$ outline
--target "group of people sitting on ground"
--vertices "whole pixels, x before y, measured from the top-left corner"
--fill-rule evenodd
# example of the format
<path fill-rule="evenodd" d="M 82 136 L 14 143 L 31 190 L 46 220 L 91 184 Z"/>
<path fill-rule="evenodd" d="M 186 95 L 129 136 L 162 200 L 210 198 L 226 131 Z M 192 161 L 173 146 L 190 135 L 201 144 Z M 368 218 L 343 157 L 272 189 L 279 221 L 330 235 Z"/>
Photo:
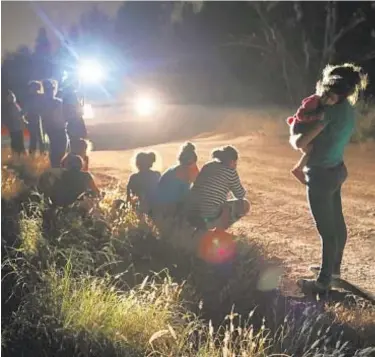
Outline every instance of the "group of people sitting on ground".
<path fill-rule="evenodd" d="M 135 157 L 135 166 L 138 171 L 130 176 L 127 186 L 127 195 L 126 200 L 115 203 L 119 207 L 126 203 L 141 214 L 145 214 L 154 219 L 173 217 L 185 218 L 194 227 L 200 229 L 226 229 L 239 219 L 248 213 L 250 206 L 249 202 L 245 199 L 245 190 L 242 185 L 237 170 L 238 152 L 234 147 L 228 146 L 213 151 L 211 161 L 207 163 L 199 170 L 197 165 L 198 157 L 193 143 L 186 143 L 182 147 L 178 156 L 178 164 L 168 169 L 162 174 L 152 169 L 157 157 L 156 152 L 140 152 Z M 86 140 L 81 139 L 71 146 L 71 151 L 62 158 L 60 168 L 53 168 L 45 172 L 39 180 L 39 190 L 48 196 L 55 206 L 68 206 L 87 194 L 99 197 L 100 193 L 92 175 L 88 172 L 88 148 Z M 227 199 L 230 194 L 235 197 L 231 199 Z"/>
<path fill-rule="evenodd" d="M 2 106 L 2 123 L 8 129 L 11 141 L 11 149 L 13 154 L 17 156 L 26 155 L 26 151 L 24 141 L 24 134 L 26 127 L 30 135 L 29 153 L 33 156 L 38 148 L 43 155 L 47 149 L 46 137 L 48 137 L 49 145 L 49 155 L 51 167 L 56 168 L 60 166 L 61 160 L 68 151 L 69 145 L 74 145 L 74 141 L 87 138 L 87 132 L 83 117 L 83 110 L 77 94 L 73 85 L 67 86 L 62 93 L 61 98 L 57 97 L 58 86 L 57 81 L 49 79 L 41 81 L 31 81 L 28 85 L 28 95 L 22 108 L 17 102 L 16 96 L 12 91 L 8 90 L 6 99 Z"/>
<path fill-rule="evenodd" d="M 134 206 L 141 212 L 149 215 L 154 218 L 179 217 L 185 217 L 193 227 L 205 229 L 226 229 L 239 219 L 248 213 L 250 206 L 249 202 L 245 199 L 245 190 L 242 185 L 237 171 L 238 153 L 234 147 L 228 146 L 213 151 L 211 161 L 207 163 L 199 170 L 197 165 L 198 157 L 195 150 L 195 146 L 191 143 L 187 143 L 182 148 L 178 156 L 178 164 L 164 171 L 163 175 L 151 169 L 156 159 L 156 154 L 152 152 L 146 153 L 142 152 L 137 154 L 136 159 L 137 173 L 131 175 L 127 187 L 127 201 Z M 228 200 L 228 194 L 232 194 L 234 198 Z"/>

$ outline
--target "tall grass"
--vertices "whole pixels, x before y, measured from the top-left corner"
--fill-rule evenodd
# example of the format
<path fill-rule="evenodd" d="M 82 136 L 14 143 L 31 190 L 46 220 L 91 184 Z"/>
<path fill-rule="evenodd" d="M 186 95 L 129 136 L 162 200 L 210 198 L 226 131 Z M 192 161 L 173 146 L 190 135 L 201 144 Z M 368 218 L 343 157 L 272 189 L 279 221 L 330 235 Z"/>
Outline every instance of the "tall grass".
<path fill-rule="evenodd" d="M 15 356 L 27 355 L 82 356 L 244 356 L 248 357 L 273 356 L 371 356 L 375 351 L 372 345 L 371 322 L 363 323 L 357 318 L 355 328 L 366 328 L 362 334 L 350 328 L 350 320 L 339 319 L 343 312 L 353 315 L 359 312 L 355 305 L 349 308 L 330 305 L 328 310 L 323 303 L 300 301 L 286 298 L 276 291 L 263 292 L 258 289 L 261 284 L 269 285 L 274 272 L 265 258 L 267 252 L 248 237 L 237 237 L 237 255 L 230 265 L 222 266 L 211 265 L 197 258 L 189 230 L 183 225 L 169 225 L 170 229 L 160 230 L 149 220 L 128 209 L 121 211 L 112 209 L 114 201 L 122 197 L 121 189 L 108 190 L 106 197 L 95 205 L 89 215 L 84 213 L 77 207 L 56 210 L 45 204 L 43 200 L 24 198 L 17 216 L 18 222 L 16 249 L 5 247 L 6 256 L 2 266 L 3 276 L 4 307 L 13 311 L 2 319 L 2 324 L 6 329 L 6 339 L 2 341 L 4 354 Z M 360 307 L 364 317 L 372 315 L 369 307 Z M 9 230 L 2 234 L 6 245 Z"/>

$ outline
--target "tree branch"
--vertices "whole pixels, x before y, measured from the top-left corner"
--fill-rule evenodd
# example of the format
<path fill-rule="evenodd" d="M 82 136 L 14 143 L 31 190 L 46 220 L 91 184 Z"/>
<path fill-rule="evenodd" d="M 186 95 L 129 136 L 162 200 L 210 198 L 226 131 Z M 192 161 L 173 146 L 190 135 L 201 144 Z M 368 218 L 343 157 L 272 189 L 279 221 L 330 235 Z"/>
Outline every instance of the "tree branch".
<path fill-rule="evenodd" d="M 237 40 L 235 40 L 221 44 L 220 46 L 222 47 L 237 46 L 246 48 L 254 48 L 259 49 L 265 52 L 270 53 L 272 52 L 269 48 L 265 46 L 260 44 L 254 43 L 250 37 L 245 37 Z"/>
<path fill-rule="evenodd" d="M 358 61 L 363 62 L 369 61 L 375 59 L 375 50 L 373 50 L 373 51 L 366 54 L 362 56 L 358 57 Z"/>
<path fill-rule="evenodd" d="M 345 27 L 341 28 L 340 30 L 333 39 L 329 47 L 330 50 L 344 35 L 352 30 L 360 24 L 366 20 L 364 16 L 362 14 L 361 16 L 355 19 Z"/>

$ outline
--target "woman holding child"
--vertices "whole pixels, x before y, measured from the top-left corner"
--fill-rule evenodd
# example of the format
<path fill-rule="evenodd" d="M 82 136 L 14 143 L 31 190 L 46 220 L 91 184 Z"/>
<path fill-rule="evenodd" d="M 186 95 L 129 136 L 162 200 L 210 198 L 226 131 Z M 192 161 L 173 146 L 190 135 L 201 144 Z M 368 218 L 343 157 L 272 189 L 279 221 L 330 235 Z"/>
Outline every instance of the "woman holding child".
<path fill-rule="evenodd" d="M 355 124 L 355 111 L 353 107 L 357 100 L 360 91 L 365 89 L 367 84 L 367 77 L 360 68 L 351 64 L 346 64 L 335 66 L 328 65 L 323 71 L 322 78 L 318 83 L 316 94 L 313 98 L 316 106 L 312 112 L 306 109 L 306 101 L 294 118 L 287 120 L 291 126 L 290 142 L 293 148 L 301 150 L 306 154 L 294 170 L 295 175 L 307 185 L 307 193 L 309 206 L 322 242 L 322 259 L 320 268 L 311 268 L 319 273 L 318 278 L 314 280 L 301 279 L 298 283 L 302 290 L 314 293 L 323 293 L 330 289 L 332 277 L 339 277 L 342 259 L 347 237 L 347 229 L 343 215 L 341 197 L 341 188 L 347 177 L 347 170 L 343 158 L 344 150 L 350 140 Z M 305 165 L 304 178 L 300 176 L 298 172 Z M 316 116 L 312 121 L 302 119 L 311 116 Z"/>

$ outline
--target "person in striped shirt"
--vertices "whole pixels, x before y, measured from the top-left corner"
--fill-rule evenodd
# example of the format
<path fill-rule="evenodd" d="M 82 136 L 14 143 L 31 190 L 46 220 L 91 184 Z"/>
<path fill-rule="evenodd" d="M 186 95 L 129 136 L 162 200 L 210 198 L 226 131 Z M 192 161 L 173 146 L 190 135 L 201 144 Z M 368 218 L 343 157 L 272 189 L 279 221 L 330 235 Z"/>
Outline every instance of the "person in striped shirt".
<path fill-rule="evenodd" d="M 212 156 L 213 160 L 203 166 L 191 190 L 187 200 L 187 217 L 189 222 L 195 227 L 200 228 L 212 229 L 214 228 L 227 229 L 235 222 L 248 213 L 250 209 L 250 204 L 245 198 L 246 192 L 241 183 L 237 170 L 238 152 L 233 146 L 228 146 L 213 151 Z M 227 200 L 230 193 L 236 198 Z"/>

